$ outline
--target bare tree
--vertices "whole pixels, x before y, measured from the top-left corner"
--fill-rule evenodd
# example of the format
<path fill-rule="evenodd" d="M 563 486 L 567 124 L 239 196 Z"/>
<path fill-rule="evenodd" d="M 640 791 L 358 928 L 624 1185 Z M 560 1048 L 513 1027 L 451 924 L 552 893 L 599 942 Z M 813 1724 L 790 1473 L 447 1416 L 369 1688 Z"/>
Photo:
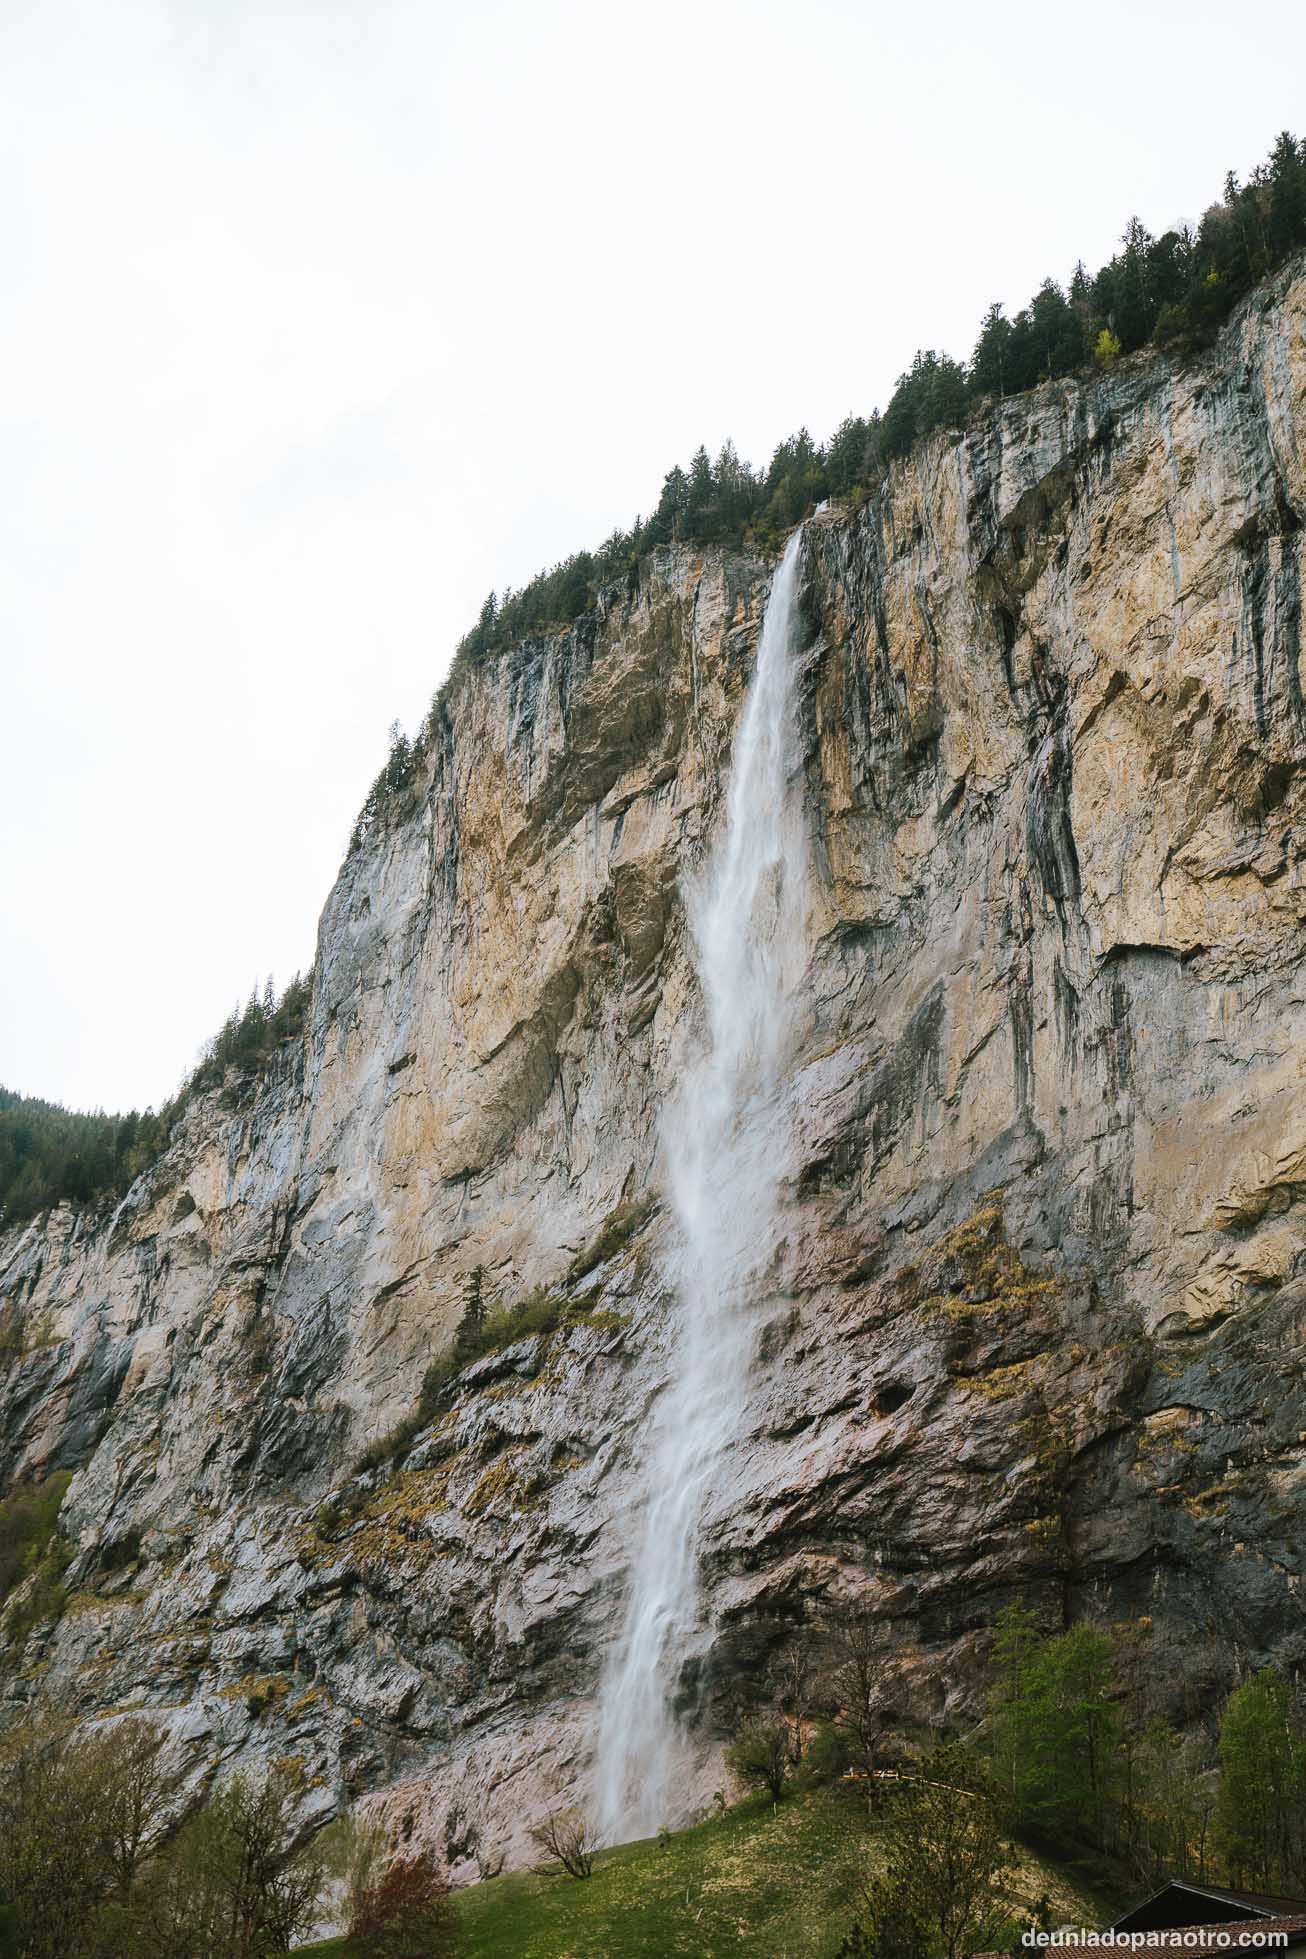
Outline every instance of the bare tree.
<path fill-rule="evenodd" d="M 109 1828 L 110 1854 L 118 1897 L 124 1900 L 131 1898 L 141 1869 L 161 1848 L 173 1824 L 171 1796 L 176 1782 L 162 1767 L 162 1735 L 145 1720 L 134 1718 L 118 1722 L 96 1735 L 87 1744 L 89 1758 L 87 1767 L 102 1789 Z"/>
<path fill-rule="evenodd" d="M 888 1630 L 864 1602 L 852 1601 L 828 1606 L 822 1623 L 827 1659 L 823 1687 L 834 1712 L 834 1725 L 845 1743 L 853 1768 L 870 1777 L 876 1769 L 886 1735 L 894 1724 L 894 1712 L 887 1673 Z"/>
<path fill-rule="evenodd" d="M 796 1767 L 802 1759 L 811 1722 L 816 1681 L 816 1657 L 811 1639 L 795 1635 L 785 1642 L 777 1656 L 773 1672 L 776 1706 L 789 1723 L 790 1761 Z"/>
<path fill-rule="evenodd" d="M 1208 1835 L 1219 1786 L 1212 1749 L 1203 1735 L 1182 1735 L 1156 1720 L 1139 1736 L 1128 1736 L 1124 1752 L 1125 1782 L 1122 1807 L 1125 1855 L 1141 1882 L 1156 1886 L 1167 1876 L 1205 1879 Z"/>
<path fill-rule="evenodd" d="M 68 1959 L 111 1942 L 133 1900 L 142 1866 L 157 1852 L 169 1825 L 170 1785 L 159 1765 L 163 1737 L 141 1720 L 110 1723 L 82 1736 L 55 1722 L 12 1730 L 0 1745 L 0 1887 L 23 1927 L 23 1951 L 32 1959 Z"/>
<path fill-rule="evenodd" d="M 441 1959 L 458 1951 L 458 1920 L 451 1902 L 448 1879 L 430 1854 L 424 1853 L 395 1860 L 359 1900 L 350 1924 L 350 1944 L 368 1959 Z"/>
<path fill-rule="evenodd" d="M 555 1864 L 575 1879 L 586 1879 L 592 1874 L 594 1856 L 598 1846 L 597 1838 L 583 1812 L 572 1807 L 549 1812 L 543 1822 L 531 1829 L 531 1838 L 548 1856 L 550 1863 L 540 1866 L 540 1870 L 551 1870 Z"/>
<path fill-rule="evenodd" d="M 301 1783 L 295 1775 L 274 1769 L 264 1776 L 238 1775 L 218 1789 L 179 1834 L 146 1887 L 131 1950 L 156 1959 L 269 1959 L 293 1946 L 313 1920 L 326 1871 L 325 1845 L 301 1843 L 297 1814 Z"/>

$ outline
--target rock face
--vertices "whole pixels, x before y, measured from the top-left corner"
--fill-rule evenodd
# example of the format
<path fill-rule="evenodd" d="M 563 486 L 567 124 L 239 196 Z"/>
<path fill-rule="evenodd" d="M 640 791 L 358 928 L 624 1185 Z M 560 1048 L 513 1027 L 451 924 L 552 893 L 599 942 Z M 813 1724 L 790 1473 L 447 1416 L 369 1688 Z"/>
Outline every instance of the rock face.
<path fill-rule="evenodd" d="M 759 1315 L 749 1423 L 706 1518 L 703 1559 L 714 1615 L 692 1669 L 710 1791 L 720 1736 L 780 1638 L 825 1592 L 866 1592 L 893 1630 L 906 1704 L 934 1712 L 973 1697 L 984 1626 L 1016 1596 L 1069 1614 L 1144 1615 L 1195 1700 L 1243 1663 L 1306 1660 L 1300 1589 L 1306 1460 L 1306 885 L 1306 727 L 1301 670 L 1302 521 L 1306 518 L 1306 273 L 1297 265 L 1252 299 L 1201 362 L 1150 359 L 1013 400 L 916 452 L 868 503 L 812 519 L 804 551 L 803 719 L 814 878 L 800 1067 L 801 1155 L 783 1260 Z M 435 1837 L 462 1874 L 477 1840 L 515 1858 L 550 1788 L 584 1776 L 599 1666 L 620 1605 L 645 1414 L 669 1363 L 659 1260 L 658 1110 L 698 1031 L 681 890 L 713 832 L 773 561 L 681 546 L 576 626 L 460 676 L 443 705 L 416 784 L 352 849 L 322 915 L 310 1028 L 253 1095 L 193 1103 L 169 1152 L 109 1218 L 60 1213 L 1 1239 L 3 1474 L 76 1469 L 61 1523 L 77 1547 L 65 1609 L 5 1655 L 5 1708 L 160 1709 L 199 1773 L 248 1757 L 299 1757 L 314 1814 L 362 1796 Z M 556 1325 L 479 1359 L 391 1462 L 350 1481 L 357 1452 L 412 1411 L 426 1365 L 448 1346 L 478 1274 L 489 1309 L 551 1289 Z"/>

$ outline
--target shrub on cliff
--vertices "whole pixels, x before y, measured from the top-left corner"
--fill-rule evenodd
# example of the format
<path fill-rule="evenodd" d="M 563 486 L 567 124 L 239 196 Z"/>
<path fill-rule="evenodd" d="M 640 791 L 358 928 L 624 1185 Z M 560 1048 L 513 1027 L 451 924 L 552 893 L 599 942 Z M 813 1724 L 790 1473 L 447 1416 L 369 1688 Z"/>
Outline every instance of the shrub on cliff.
<path fill-rule="evenodd" d="M 59 1510 L 71 1480 L 70 1472 L 59 1472 L 38 1483 L 15 1486 L 0 1503 L 0 1605 L 42 1555 L 55 1531 Z"/>
<path fill-rule="evenodd" d="M 483 1301 L 481 1268 L 473 1273 L 462 1317 L 451 1345 L 427 1365 L 417 1400 L 409 1414 L 396 1426 L 367 1444 L 354 1460 L 350 1474 L 356 1477 L 397 1461 L 410 1450 L 422 1430 L 429 1426 L 447 1405 L 450 1387 L 457 1376 L 477 1359 L 533 1335 L 552 1335 L 570 1315 L 587 1312 L 593 1303 L 593 1293 L 566 1296 L 548 1288 L 538 1288 L 521 1300 L 487 1310 Z"/>
<path fill-rule="evenodd" d="M 0 1640 L 11 1646 L 19 1646 L 33 1627 L 43 1619 L 57 1617 L 63 1605 L 63 1577 L 72 1556 L 72 1548 L 59 1534 L 56 1520 L 71 1479 L 71 1472 L 59 1472 L 34 1485 L 18 1485 L 0 1503 Z"/>

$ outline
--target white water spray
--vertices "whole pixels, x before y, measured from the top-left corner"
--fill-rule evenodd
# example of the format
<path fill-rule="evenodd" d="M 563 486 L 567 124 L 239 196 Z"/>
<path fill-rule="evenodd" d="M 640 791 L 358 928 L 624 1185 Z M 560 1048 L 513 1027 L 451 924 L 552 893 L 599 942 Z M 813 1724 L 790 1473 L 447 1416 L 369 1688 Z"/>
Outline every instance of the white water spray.
<path fill-rule="evenodd" d="M 686 1801 L 687 1744 L 673 1708 L 685 1663 L 704 1643 L 699 1629 L 698 1540 L 707 1500 L 718 1488 L 744 1415 L 756 1322 L 753 1311 L 781 1239 L 780 1190 L 790 1166 L 792 1123 L 785 1078 L 794 994 L 805 964 L 806 842 L 798 768 L 793 642 L 802 532 L 791 537 L 769 595 L 754 673 L 734 745 L 725 826 L 688 908 L 706 1017 L 706 1040 L 662 1123 L 662 1144 L 676 1231 L 669 1278 L 676 1303 L 669 1377 L 654 1411 L 645 1462 L 647 1484 L 642 1532 L 632 1563 L 624 1629 L 609 1659 L 601 1689 L 597 1774 L 598 1822 L 606 1840 L 629 1840 L 674 1820 Z"/>

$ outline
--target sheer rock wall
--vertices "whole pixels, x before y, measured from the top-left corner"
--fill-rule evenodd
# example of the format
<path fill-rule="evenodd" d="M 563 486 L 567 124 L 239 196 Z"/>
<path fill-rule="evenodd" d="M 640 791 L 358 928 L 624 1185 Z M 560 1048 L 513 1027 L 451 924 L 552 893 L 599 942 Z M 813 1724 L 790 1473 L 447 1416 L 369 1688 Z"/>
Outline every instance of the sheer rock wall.
<path fill-rule="evenodd" d="M 703 1561 L 714 1612 L 685 1679 L 703 1734 L 702 1793 L 720 1779 L 716 1746 L 783 1634 L 827 1592 L 868 1592 L 892 1629 L 904 1713 L 966 1705 L 993 1611 L 1019 1595 L 1057 1613 L 1142 1616 L 1193 1708 L 1243 1664 L 1306 1660 L 1300 1589 L 1306 1458 L 1306 999 L 1301 571 L 1306 495 L 1306 272 L 1295 266 L 1250 301 L 1202 361 L 1141 360 L 1011 401 L 919 449 L 862 508 L 824 511 L 807 528 L 802 649 L 806 792 L 814 842 L 811 962 L 798 1067 L 802 1148 L 784 1256 L 758 1312 L 758 1361 L 749 1423 L 706 1518 Z M 599 1664 L 620 1603 L 643 1418 L 668 1363 L 659 1252 L 657 1112 L 698 1030 L 681 892 L 712 834 L 773 560 L 687 545 L 657 555 L 636 591 L 456 682 L 413 791 L 350 852 L 322 915 L 310 1027 L 251 1099 L 194 1103 L 170 1151 L 110 1217 L 55 1215 L 0 1238 L 0 1475 L 76 1469 L 61 1524 L 76 1547 L 64 1610 L 3 1655 L 3 1711 L 158 1709 L 199 1776 L 244 1759 L 299 1758 L 312 1815 L 360 1797 L 433 1837 L 465 1876 L 476 1836 L 514 1859 L 551 1789 L 583 1787 Z M 412 1410 L 426 1363 L 449 1343 L 478 1268 L 489 1307 L 554 1288 L 563 1324 L 480 1360 L 398 1465 L 349 1481 L 358 1450 Z"/>

